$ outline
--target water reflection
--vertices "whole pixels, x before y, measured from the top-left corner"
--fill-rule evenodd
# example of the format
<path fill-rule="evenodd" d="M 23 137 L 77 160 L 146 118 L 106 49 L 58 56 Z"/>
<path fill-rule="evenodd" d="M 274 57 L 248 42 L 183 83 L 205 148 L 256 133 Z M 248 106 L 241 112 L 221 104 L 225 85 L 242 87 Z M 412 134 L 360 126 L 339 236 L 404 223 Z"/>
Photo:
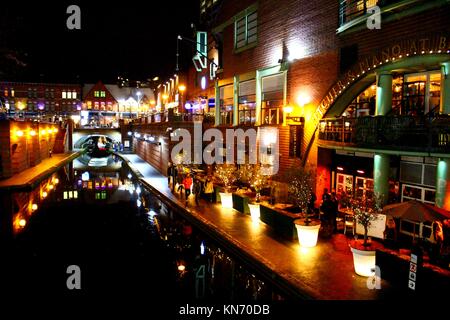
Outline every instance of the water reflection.
<path fill-rule="evenodd" d="M 110 156 L 107 167 L 89 167 L 86 157 L 80 157 L 43 181 L 33 191 L 15 192 L 10 195 L 16 204 L 14 216 L 14 228 L 16 232 L 15 249 L 12 259 L 12 268 L 16 273 L 23 266 L 30 265 L 29 259 L 40 257 L 39 264 L 31 268 L 35 272 L 47 273 L 47 280 L 56 276 L 50 272 L 57 265 L 64 266 L 66 262 L 77 263 L 91 270 L 90 286 L 101 293 L 120 288 L 131 290 L 154 287 L 160 297 L 165 292 L 175 301 L 222 301 L 277 300 L 281 298 L 268 283 L 262 280 L 243 263 L 238 261 L 206 235 L 193 226 L 178 213 L 171 210 L 146 189 L 119 158 Z M 32 281 L 23 280 L 24 289 L 36 282 L 36 286 L 41 285 L 38 277 Z M 110 283 L 105 273 L 123 284 Z M 60 288 L 59 279 L 54 279 L 56 288 Z M 56 257 L 53 252 L 60 252 Z"/>

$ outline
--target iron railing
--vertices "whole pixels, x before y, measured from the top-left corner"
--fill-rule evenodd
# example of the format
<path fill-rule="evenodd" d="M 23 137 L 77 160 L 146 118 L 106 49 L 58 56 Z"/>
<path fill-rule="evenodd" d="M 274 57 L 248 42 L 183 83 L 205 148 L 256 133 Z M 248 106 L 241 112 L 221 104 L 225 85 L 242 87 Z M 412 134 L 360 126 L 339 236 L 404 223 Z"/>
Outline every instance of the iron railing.
<path fill-rule="evenodd" d="M 403 1 L 401 0 L 340 0 L 339 5 L 339 16 L 340 26 L 341 26 L 359 17 L 367 14 L 369 9 L 375 6 L 381 7 L 386 6 L 393 3 Z"/>
<path fill-rule="evenodd" d="M 401 116 L 385 116 L 350 118 L 345 118 L 323 119 L 319 125 L 319 140 L 352 145 L 358 147 L 375 148 L 382 148 L 423 152 L 450 152 L 450 116 L 442 115 L 433 117 Z"/>

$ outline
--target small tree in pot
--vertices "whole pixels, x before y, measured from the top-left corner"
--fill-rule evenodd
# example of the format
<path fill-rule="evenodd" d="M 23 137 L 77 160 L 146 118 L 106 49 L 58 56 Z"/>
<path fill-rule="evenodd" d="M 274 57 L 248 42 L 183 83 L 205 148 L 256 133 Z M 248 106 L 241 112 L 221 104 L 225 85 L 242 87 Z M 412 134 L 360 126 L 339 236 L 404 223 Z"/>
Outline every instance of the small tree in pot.
<path fill-rule="evenodd" d="M 232 195 L 229 191 L 233 183 L 237 180 L 238 176 L 236 167 L 232 164 L 220 164 L 216 166 L 215 176 L 222 182 L 224 186 L 225 192 L 221 193 L 220 194 L 222 206 L 224 208 L 233 208 L 233 204 Z"/>
<path fill-rule="evenodd" d="M 300 208 L 305 216 L 305 219 L 298 219 L 294 221 L 296 226 L 300 245 L 302 247 L 316 247 L 318 235 L 320 228 L 320 220 L 312 219 L 310 217 L 310 213 L 308 209 L 308 205 L 311 200 L 312 194 L 313 176 L 310 170 L 303 167 L 298 167 L 288 172 L 286 178 L 288 185 L 289 196 L 292 203 Z"/>
<path fill-rule="evenodd" d="M 369 243 L 368 238 L 369 230 L 373 222 L 379 219 L 379 215 L 382 211 L 382 207 L 383 201 L 381 197 L 376 195 L 372 198 L 365 197 L 351 201 L 351 206 L 353 209 L 355 223 L 359 223 L 364 229 L 364 236 L 363 241 L 354 240 L 350 242 L 350 247 L 353 254 L 355 272 L 360 275 L 367 277 L 373 275 L 372 271 L 376 263 L 376 247 L 371 243 Z"/>
<path fill-rule="evenodd" d="M 289 199 L 294 205 L 300 208 L 305 215 L 305 223 L 311 223 L 310 215 L 308 209 L 308 205 L 311 199 L 312 193 L 313 178 L 311 171 L 308 170 L 302 167 L 300 167 L 289 171 L 286 177 L 286 181 L 288 184 Z"/>
<path fill-rule="evenodd" d="M 266 166 L 261 164 L 252 165 L 248 164 L 246 165 L 242 165 L 239 171 L 239 176 L 241 180 L 248 183 L 255 191 L 256 195 L 256 200 L 255 198 L 256 203 L 260 203 L 261 190 L 268 185 L 269 174 L 268 176 L 269 169 L 268 171 Z"/>

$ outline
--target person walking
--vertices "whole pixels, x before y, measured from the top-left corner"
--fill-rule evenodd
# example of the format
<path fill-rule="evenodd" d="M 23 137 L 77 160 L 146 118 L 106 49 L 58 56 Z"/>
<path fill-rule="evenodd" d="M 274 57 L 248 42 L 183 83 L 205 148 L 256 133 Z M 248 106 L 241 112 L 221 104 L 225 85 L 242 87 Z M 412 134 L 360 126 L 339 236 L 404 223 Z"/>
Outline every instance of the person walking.
<path fill-rule="evenodd" d="M 177 172 L 177 179 L 178 187 L 177 191 L 182 195 L 183 194 L 179 192 L 182 192 L 183 187 L 183 183 L 184 179 L 183 174 L 181 172 Z"/>
<path fill-rule="evenodd" d="M 205 188 L 204 192 L 207 197 L 208 201 L 212 203 L 213 201 L 214 187 L 213 182 L 211 176 L 208 175 L 208 176 L 205 183 Z"/>
<path fill-rule="evenodd" d="M 187 206 L 188 201 L 188 197 L 189 197 L 191 193 L 191 189 L 193 182 L 193 180 L 190 174 L 187 174 L 183 181 L 183 185 L 185 189 L 185 201 Z"/>
<path fill-rule="evenodd" d="M 198 207 L 199 204 L 199 199 L 201 195 L 203 187 L 202 181 L 196 177 L 195 176 L 193 184 L 193 188 L 192 190 L 195 197 L 195 202 Z"/>
<path fill-rule="evenodd" d="M 171 179 L 173 183 L 174 182 L 173 179 L 173 167 L 171 162 L 168 163 L 167 171 L 168 187 L 170 187 Z"/>

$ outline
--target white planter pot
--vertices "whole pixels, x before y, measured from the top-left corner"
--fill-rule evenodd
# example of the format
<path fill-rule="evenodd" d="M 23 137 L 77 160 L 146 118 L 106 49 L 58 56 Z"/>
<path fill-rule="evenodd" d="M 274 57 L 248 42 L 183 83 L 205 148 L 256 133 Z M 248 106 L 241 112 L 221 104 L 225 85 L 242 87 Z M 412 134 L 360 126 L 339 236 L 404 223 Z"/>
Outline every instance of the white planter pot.
<path fill-rule="evenodd" d="M 306 225 L 305 226 L 303 222 L 295 222 L 295 224 L 297 231 L 299 243 L 301 247 L 305 248 L 309 248 L 314 247 L 317 245 L 317 241 L 321 223 L 313 220 L 310 224 L 311 225 Z"/>
<path fill-rule="evenodd" d="M 233 202 L 232 193 L 220 193 L 221 202 L 222 206 L 222 208 L 226 208 L 231 209 L 233 208 Z"/>
<path fill-rule="evenodd" d="M 256 222 L 259 221 L 260 217 L 260 205 L 258 204 L 250 204 L 248 205 L 249 207 L 252 221 Z"/>
<path fill-rule="evenodd" d="M 366 277 L 372 276 L 373 274 L 372 270 L 376 267 L 376 251 L 359 250 L 351 247 L 351 250 L 353 254 L 354 267 L 356 274 Z"/>

